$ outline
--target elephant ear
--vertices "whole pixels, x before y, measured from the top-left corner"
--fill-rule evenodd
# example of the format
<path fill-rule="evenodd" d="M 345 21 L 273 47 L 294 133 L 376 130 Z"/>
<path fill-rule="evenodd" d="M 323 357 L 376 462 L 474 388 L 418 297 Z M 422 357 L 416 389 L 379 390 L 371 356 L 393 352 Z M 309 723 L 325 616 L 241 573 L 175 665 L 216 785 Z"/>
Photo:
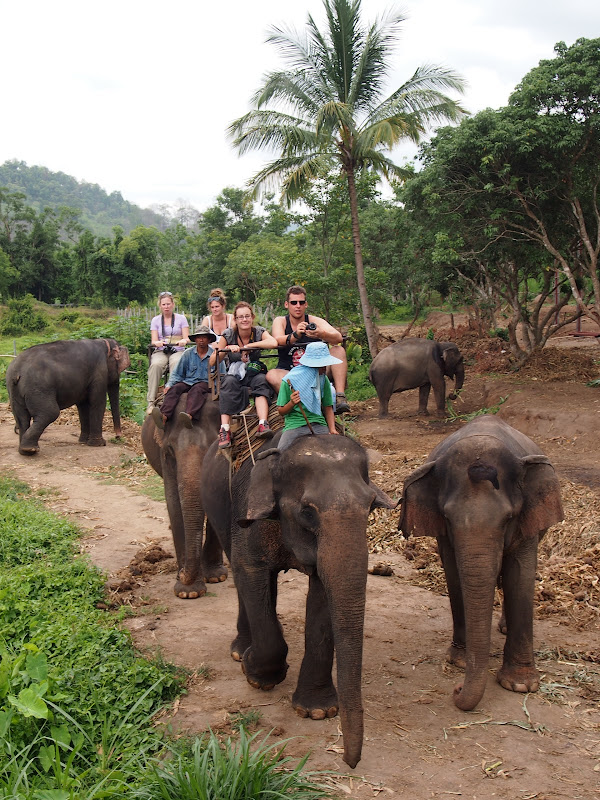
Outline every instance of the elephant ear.
<path fill-rule="evenodd" d="M 407 536 L 411 535 L 424 536 L 439 536 L 445 534 L 446 530 L 445 521 L 438 509 L 437 496 L 438 490 L 435 472 L 436 461 L 431 461 L 426 463 L 412 473 L 405 481 L 402 501 L 402 513 L 398 528 Z"/>
<path fill-rule="evenodd" d="M 564 519 L 560 490 L 560 485 L 553 466 L 547 457 L 543 455 L 530 455 L 520 459 L 524 469 L 523 486 L 523 496 L 524 500 L 520 518 L 520 527 L 522 536 L 526 538 L 535 536 L 541 538 L 548 528 Z"/>
<path fill-rule="evenodd" d="M 375 492 L 375 496 L 371 504 L 371 511 L 376 508 L 382 508 L 393 509 L 397 507 L 398 503 L 394 501 L 382 490 L 369 480 L 369 487 Z"/>
<path fill-rule="evenodd" d="M 249 527 L 255 520 L 264 519 L 278 519 L 272 472 L 273 468 L 279 461 L 280 450 L 272 448 L 259 454 L 251 471 L 247 494 L 247 506 L 245 516 L 238 520 L 239 527 Z"/>

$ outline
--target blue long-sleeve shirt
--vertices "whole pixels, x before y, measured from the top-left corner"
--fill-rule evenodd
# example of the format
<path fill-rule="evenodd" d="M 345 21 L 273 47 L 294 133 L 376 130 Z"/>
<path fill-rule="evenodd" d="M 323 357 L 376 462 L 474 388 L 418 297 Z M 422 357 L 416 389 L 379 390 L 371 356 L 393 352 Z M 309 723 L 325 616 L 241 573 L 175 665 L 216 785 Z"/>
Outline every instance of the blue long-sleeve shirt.
<path fill-rule="evenodd" d="M 199 355 L 195 346 L 186 350 L 176 366 L 170 374 L 167 384 L 169 388 L 177 383 L 182 382 L 192 386 L 197 383 L 203 381 L 208 382 L 209 359 L 214 349 L 209 346 L 206 354 L 202 359 Z M 224 364 L 220 364 L 220 371 L 224 372 Z"/>

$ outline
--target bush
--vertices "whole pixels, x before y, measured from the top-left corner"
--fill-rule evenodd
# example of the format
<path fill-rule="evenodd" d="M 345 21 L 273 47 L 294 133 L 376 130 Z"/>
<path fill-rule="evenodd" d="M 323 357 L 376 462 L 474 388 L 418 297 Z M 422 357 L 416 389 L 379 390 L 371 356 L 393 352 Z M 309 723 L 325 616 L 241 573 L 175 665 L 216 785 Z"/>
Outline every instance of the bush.
<path fill-rule="evenodd" d="M 34 297 L 28 294 L 22 298 L 12 299 L 7 302 L 7 309 L 4 313 L 0 322 L 0 335 L 16 336 L 26 332 L 39 332 L 45 330 L 49 325 L 49 318 L 44 312 L 34 310 Z"/>

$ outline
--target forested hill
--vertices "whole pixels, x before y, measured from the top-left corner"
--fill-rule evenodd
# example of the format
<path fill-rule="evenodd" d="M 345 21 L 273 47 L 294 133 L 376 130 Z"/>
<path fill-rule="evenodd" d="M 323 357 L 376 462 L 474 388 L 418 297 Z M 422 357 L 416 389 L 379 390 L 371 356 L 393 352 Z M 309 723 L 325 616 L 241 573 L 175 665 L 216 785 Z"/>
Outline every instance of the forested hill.
<path fill-rule="evenodd" d="M 5 187 L 13 191 L 19 191 L 26 195 L 26 203 L 40 212 L 45 206 L 55 209 L 61 206 L 67 206 L 81 211 L 81 223 L 96 235 L 111 236 L 113 226 L 120 225 L 127 234 L 138 225 L 155 226 L 162 230 L 169 224 L 161 215 L 149 209 L 143 209 L 125 200 L 119 191 L 109 194 L 97 184 L 76 181 L 73 177 L 61 172 L 53 172 L 42 166 L 28 166 L 24 161 L 10 160 L 0 166 L 0 187 Z"/>

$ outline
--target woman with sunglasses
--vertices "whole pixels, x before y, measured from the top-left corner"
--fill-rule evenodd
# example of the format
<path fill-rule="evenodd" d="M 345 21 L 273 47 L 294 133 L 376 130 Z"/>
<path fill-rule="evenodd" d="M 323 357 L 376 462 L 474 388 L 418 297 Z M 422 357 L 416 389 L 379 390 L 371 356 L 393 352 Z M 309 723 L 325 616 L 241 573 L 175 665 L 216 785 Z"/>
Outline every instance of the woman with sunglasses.
<path fill-rule="evenodd" d="M 207 307 L 210 313 L 202 319 L 201 324 L 207 326 L 218 336 L 222 335 L 226 329 L 232 327 L 233 323 L 233 314 L 226 313 L 226 297 L 222 289 L 215 288 L 211 290 L 207 303 Z"/>
<path fill-rule="evenodd" d="M 189 325 L 185 315 L 174 313 L 174 300 L 171 292 L 161 292 L 158 298 L 158 302 L 161 313 L 153 318 L 151 322 L 151 345 L 153 349 L 148 370 L 147 415 L 151 414 L 155 404 L 161 378 L 167 366 L 172 372 L 183 354 L 186 345 L 190 343 L 189 334 Z"/>
<path fill-rule="evenodd" d="M 253 324 L 255 317 L 252 307 L 246 302 L 242 301 L 237 304 L 234 310 L 234 320 L 233 327 L 227 329 L 219 339 L 210 358 L 211 367 L 226 356 L 233 361 L 241 360 L 240 352 L 248 352 L 250 360 L 246 367 L 245 374 L 242 379 L 232 374 L 227 374 L 221 378 L 219 397 L 221 416 L 221 428 L 219 434 L 219 448 L 231 447 L 230 424 L 231 415 L 241 413 L 247 405 L 250 397 L 254 397 L 256 410 L 259 421 L 257 438 L 264 439 L 269 438 L 273 435 L 268 422 L 268 410 L 272 392 L 258 363 L 261 349 L 272 349 L 277 347 L 277 341 L 261 326 Z"/>

